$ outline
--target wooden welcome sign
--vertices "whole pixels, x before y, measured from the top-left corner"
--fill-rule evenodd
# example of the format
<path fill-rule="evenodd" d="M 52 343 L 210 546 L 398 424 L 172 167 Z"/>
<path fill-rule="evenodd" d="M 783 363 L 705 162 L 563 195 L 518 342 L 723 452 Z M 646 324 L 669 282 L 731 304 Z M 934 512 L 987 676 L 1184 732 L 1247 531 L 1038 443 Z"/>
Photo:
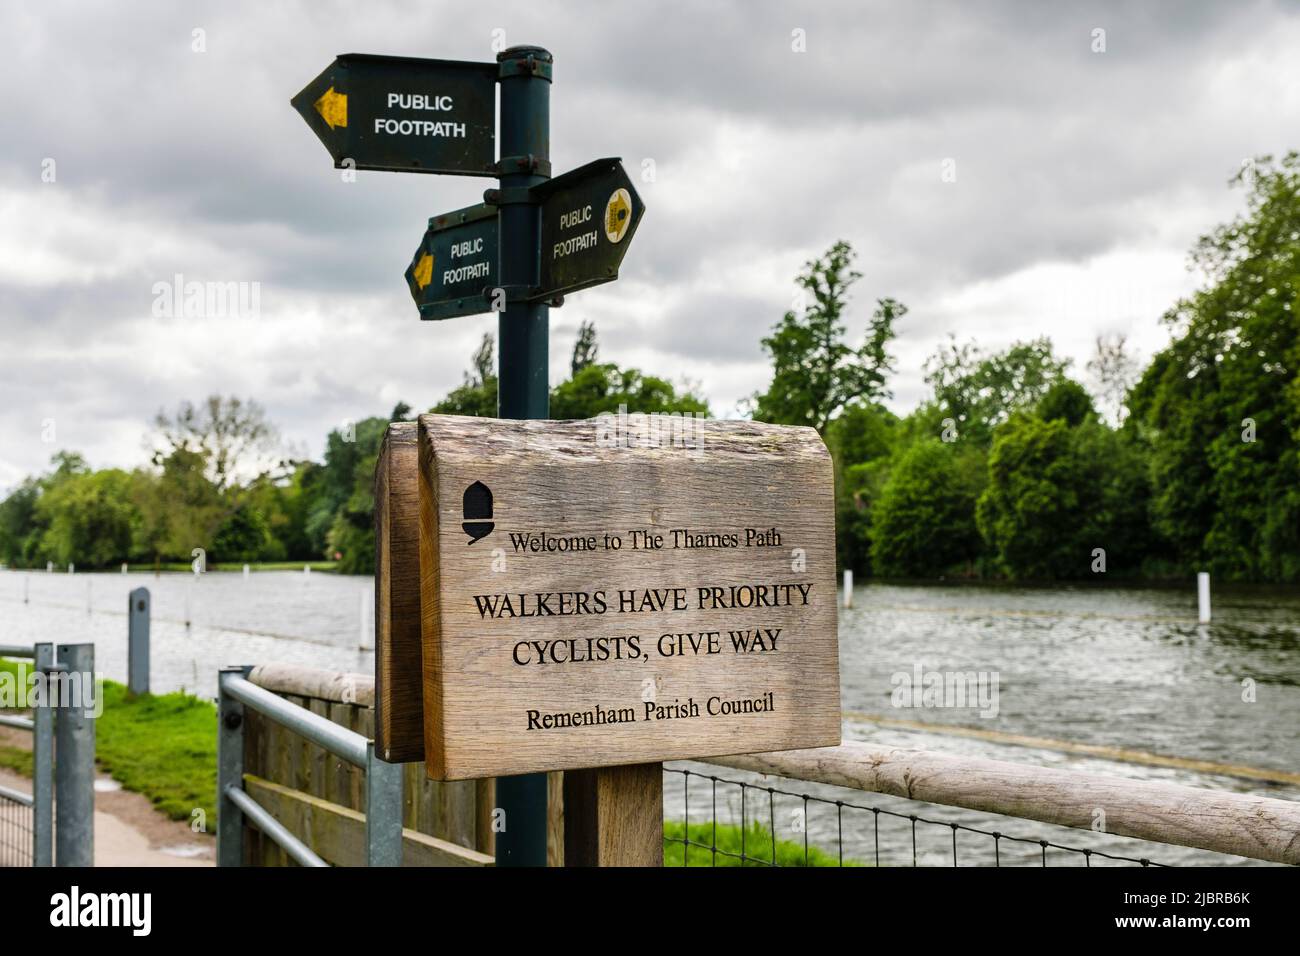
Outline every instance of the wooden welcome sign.
<path fill-rule="evenodd" d="M 606 416 L 586 421 L 519 421 L 428 415 L 419 419 L 419 557 L 425 757 L 430 777 L 448 780 L 836 745 L 840 732 L 832 472 L 829 454 L 813 429 L 675 416 Z"/>

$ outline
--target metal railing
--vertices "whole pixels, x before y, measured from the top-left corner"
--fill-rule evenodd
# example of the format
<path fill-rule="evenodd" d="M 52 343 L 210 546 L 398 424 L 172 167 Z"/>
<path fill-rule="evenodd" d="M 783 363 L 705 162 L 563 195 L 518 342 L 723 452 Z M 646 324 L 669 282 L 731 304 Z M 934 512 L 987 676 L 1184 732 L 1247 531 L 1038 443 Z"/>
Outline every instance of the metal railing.
<path fill-rule="evenodd" d="M 302 866 L 328 866 L 322 858 L 244 790 L 245 707 L 251 709 L 365 771 L 366 863 L 370 866 L 401 866 L 403 851 L 401 765 L 388 763 L 376 757 L 373 741 L 293 703 L 247 680 L 251 667 L 224 668 L 219 675 L 218 719 L 218 783 L 217 862 L 219 866 L 240 866 L 244 863 L 243 824 L 245 820 L 273 841 Z"/>
<path fill-rule="evenodd" d="M 1300 802 L 1165 782 L 846 741 L 839 747 L 715 758 L 691 767 L 665 766 L 665 846 L 669 862 L 686 865 L 797 866 L 890 865 L 1168 865 L 1242 863 L 1300 864 Z"/>
<path fill-rule="evenodd" d="M 681 865 L 780 867 L 791 866 L 916 866 L 921 865 L 1048 866 L 1075 861 L 1088 868 L 1100 863 L 1163 867 L 1167 865 L 1145 856 L 1128 856 L 1041 838 L 1033 838 L 924 815 L 917 809 L 930 805 L 914 802 L 909 813 L 846 796 L 838 799 L 683 768 L 665 767 L 665 778 L 680 777 L 682 819 L 665 819 L 665 847 L 682 846 Z M 692 812 L 702 804 L 708 808 L 708 822 L 693 822 Z M 813 819 L 818 810 L 834 824 L 818 827 Z"/>
<path fill-rule="evenodd" d="M 0 841 L 0 865 L 67 866 L 93 866 L 93 837 L 95 717 L 86 710 L 99 692 L 94 673 L 94 644 L 55 645 L 44 641 L 31 646 L 0 645 L 0 657 L 31 661 L 35 677 L 30 689 L 37 696 L 31 717 L 0 715 L 0 725 L 33 733 L 33 783 L 31 795 L 0 786 L 0 814 L 3 818 L 4 837 Z M 84 690 L 89 679 L 91 697 L 82 700 L 70 692 L 74 684 L 64 675 L 80 675 L 79 684 Z M 30 837 L 29 853 L 22 845 Z M 57 827 L 55 817 L 56 796 L 58 812 Z"/>

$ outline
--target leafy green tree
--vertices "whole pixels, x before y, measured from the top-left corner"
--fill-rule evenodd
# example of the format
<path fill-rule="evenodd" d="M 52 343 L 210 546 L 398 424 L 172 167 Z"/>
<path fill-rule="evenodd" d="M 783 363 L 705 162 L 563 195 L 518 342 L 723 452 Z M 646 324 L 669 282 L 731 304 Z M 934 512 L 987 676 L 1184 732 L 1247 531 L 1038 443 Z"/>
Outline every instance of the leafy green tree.
<path fill-rule="evenodd" d="M 30 566 L 35 559 L 38 545 L 36 505 L 41 491 L 39 480 L 28 477 L 0 503 L 0 560 L 12 566 Z"/>
<path fill-rule="evenodd" d="M 219 487 L 209 478 L 210 470 L 207 453 L 200 449 L 181 446 L 174 449 L 161 463 L 161 474 L 146 499 L 148 510 L 143 519 L 146 527 L 161 530 L 162 552 L 165 557 L 188 561 L 194 548 L 210 549 L 214 535 L 227 516 L 228 504 Z"/>
<path fill-rule="evenodd" d="M 667 380 L 646 374 L 635 368 L 623 369 L 612 363 L 587 365 L 572 378 L 561 383 L 550 393 L 550 415 L 556 419 L 581 419 L 593 417 L 603 412 L 617 412 L 623 405 L 631 413 L 679 412 L 708 413 L 707 403 L 690 389 L 679 391 Z"/>
<path fill-rule="evenodd" d="M 982 454 L 929 437 L 911 445 L 891 471 L 872 510 L 871 555 L 876 574 L 894 577 L 938 576 L 961 564 L 969 567 L 979 554 L 981 543 L 974 519 L 975 501 L 982 476 Z"/>
<path fill-rule="evenodd" d="M 931 424 L 936 417 L 940 429 L 944 428 L 943 419 L 950 419 L 958 441 L 989 447 L 995 428 L 1018 410 L 1031 408 L 1039 402 L 1053 385 L 1062 379 L 1070 360 L 1056 357 L 1050 339 L 1043 337 L 1028 342 L 1016 343 L 1002 352 L 986 356 L 974 343 L 959 344 L 952 338 L 925 362 L 925 381 L 933 388 L 933 407 L 926 418 Z"/>
<path fill-rule="evenodd" d="M 356 424 L 354 438 L 343 461 L 350 463 L 350 473 L 345 475 L 340 468 L 337 478 L 342 481 L 346 476 L 346 495 L 336 508 L 327 534 L 326 557 L 338 559 L 341 573 L 358 574 L 373 573 L 375 561 L 373 475 L 383 436 L 389 423 L 385 418 L 367 418 Z"/>
<path fill-rule="evenodd" d="M 1146 514 L 1149 492 L 1140 451 L 1130 436 L 1116 432 L 1097 421 L 1090 407 L 1073 425 L 1066 415 L 1050 413 L 1045 416 L 1018 413 L 997 429 L 988 461 L 988 483 L 976 510 L 978 525 L 998 569 L 1013 578 L 1044 579 L 1084 578 L 1099 572 L 1123 575 L 1138 572 L 1151 546 Z M 1071 398 L 1060 403 L 1077 415 L 1079 408 Z M 1062 388 L 1056 395 L 1077 395 L 1074 389 Z"/>
<path fill-rule="evenodd" d="M 1098 547 L 1105 551 L 1106 573 L 1113 576 L 1130 577 L 1139 575 L 1153 555 L 1162 550 L 1158 536 L 1151 527 L 1149 515 L 1150 489 L 1146 460 L 1140 445 L 1131 433 L 1112 429 L 1095 421 L 1086 421 L 1072 431 L 1072 449 L 1077 469 L 1084 481 L 1085 515 L 1068 567 L 1062 570 L 1061 577 L 1083 578 L 1092 575 L 1093 560 L 1089 560 L 1087 574 L 1077 565 L 1075 553 L 1090 558 Z"/>
<path fill-rule="evenodd" d="M 988 484 L 978 503 L 976 513 L 979 530 L 989 545 L 1001 570 L 1014 578 L 1044 578 L 1081 576 L 1088 565 L 1088 554 L 1079 553 L 1077 538 L 1084 519 L 1076 463 L 1071 453 L 1069 425 L 1062 419 L 1046 421 L 1031 414 L 1017 414 L 997 430 L 988 459 Z"/>
<path fill-rule="evenodd" d="M 45 520 L 47 526 L 42 536 L 40 548 L 42 556 L 61 565 L 73 562 L 86 566 L 101 567 L 126 559 L 131 551 L 134 527 L 140 518 L 130 502 L 131 475 L 119 469 L 107 469 L 97 472 L 76 474 L 56 483 L 37 500 L 36 507 Z"/>
<path fill-rule="evenodd" d="M 894 364 L 886 349 L 894 335 L 893 324 L 907 313 L 906 307 L 890 297 L 878 300 L 863 344 L 855 349 L 846 343 L 843 317 L 852 285 L 862 276 L 851 267 L 855 255 L 849 243 L 842 240 L 834 243 L 823 257 L 809 261 L 796 281 L 807 297 L 808 306 L 802 315 L 791 309 L 761 343 L 773 362 L 773 380 L 766 391 L 754 396 L 753 417 L 766 422 L 812 426 L 821 432 L 844 406 L 854 400 L 871 403 L 889 395 L 885 384 Z"/>
<path fill-rule="evenodd" d="M 872 506 L 882 488 L 897 437 L 898 418 L 881 405 L 852 402 L 828 426 L 825 439 L 832 456 L 836 496 L 837 553 L 840 566 L 865 574 L 870 571 L 871 527 Z"/>
<path fill-rule="evenodd" d="M 1300 156 L 1293 151 L 1278 162 L 1264 156 L 1238 174 L 1233 183 L 1248 189 L 1245 212 L 1200 239 L 1191 258 L 1204 277 L 1204 288 L 1178 303 L 1164 317 L 1175 337 L 1168 347 L 1156 355 L 1129 397 L 1129 425 L 1145 444 L 1150 461 L 1152 523 L 1169 544 L 1178 571 L 1206 569 L 1230 578 L 1283 581 L 1300 581 L 1300 331 L 1296 295 L 1300 280 Z"/>
<path fill-rule="evenodd" d="M 244 504 L 228 515 L 214 536 L 209 561 L 244 562 L 263 560 L 280 560 L 285 557 L 283 545 L 276 540 L 262 511 Z"/>
<path fill-rule="evenodd" d="M 1084 423 L 1098 420 L 1091 397 L 1083 386 L 1070 379 L 1062 378 L 1049 387 L 1037 407 L 1037 415 L 1046 422 L 1061 418 L 1069 427 L 1075 427 Z"/>

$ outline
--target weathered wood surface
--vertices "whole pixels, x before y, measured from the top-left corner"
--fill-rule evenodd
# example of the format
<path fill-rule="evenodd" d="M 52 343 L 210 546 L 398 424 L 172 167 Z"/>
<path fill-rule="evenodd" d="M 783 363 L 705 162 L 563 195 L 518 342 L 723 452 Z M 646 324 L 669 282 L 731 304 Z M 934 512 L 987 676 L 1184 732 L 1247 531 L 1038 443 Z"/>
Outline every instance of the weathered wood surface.
<path fill-rule="evenodd" d="M 372 708 L 375 698 L 375 681 L 372 676 L 358 673 L 329 671 L 285 664 L 265 664 L 253 667 L 249 677 L 250 682 L 279 694 L 317 699 L 337 703 L 349 703 L 365 708 Z"/>
<path fill-rule="evenodd" d="M 677 447 L 624 447 L 596 420 L 572 422 L 519 421 L 430 415 L 420 416 L 420 554 L 426 757 L 431 775 L 448 780 L 518 773 L 641 763 L 743 750 L 761 751 L 830 745 L 840 741 L 833 490 L 829 453 L 814 430 L 738 421 L 698 422 L 699 450 Z M 464 493 L 479 481 L 492 490 L 492 531 L 474 540 L 465 528 Z M 533 534 L 568 540 L 577 550 L 534 549 L 517 536 Z M 712 537 L 687 548 L 681 531 Z M 644 533 L 663 536 L 662 548 L 645 547 Z M 737 650 L 731 633 L 742 634 L 749 651 Z M 605 543 L 607 534 L 623 541 L 619 550 Z"/>
<path fill-rule="evenodd" d="M 249 774 L 357 812 L 363 812 L 364 772 L 250 709 L 246 710 L 245 769 Z M 491 824 L 493 780 L 445 783 L 430 779 L 421 761 L 403 764 L 403 824 L 407 829 L 490 855 L 493 851 Z M 375 699 L 374 680 L 370 675 L 322 670 L 293 665 L 266 664 L 253 668 L 249 680 L 316 714 L 369 737 L 373 735 L 376 717 L 369 704 Z M 251 865 L 279 866 L 294 865 L 274 843 L 252 827 L 245 826 L 245 862 Z"/>
<path fill-rule="evenodd" d="M 709 763 L 765 774 L 856 789 L 1082 829 L 1092 829 L 1098 808 L 1104 811 L 1107 833 L 1281 863 L 1300 864 L 1300 803 L 1220 791 L 1077 771 L 1043 768 L 1025 764 L 884 747 L 850 741 L 838 747 L 714 758 Z"/>
<path fill-rule="evenodd" d="M 564 771 L 554 771 L 547 774 L 547 867 L 561 867 L 565 865 L 564 847 L 565 843 L 565 834 Z"/>
<path fill-rule="evenodd" d="M 661 763 L 648 763 L 639 765 L 568 771 L 563 774 L 564 802 L 564 865 L 571 867 L 661 867 L 663 863 L 663 771 Z"/>
<path fill-rule="evenodd" d="M 366 866 L 366 814 L 310 794 L 266 780 L 251 774 L 244 774 L 245 791 L 323 859 L 336 866 Z M 403 866 L 492 866 L 495 862 L 491 856 L 404 827 L 403 832 Z"/>
<path fill-rule="evenodd" d="M 376 748 L 390 763 L 424 760 L 424 743 L 420 617 L 417 425 L 413 421 L 389 424 L 376 464 L 374 484 L 376 551 L 375 594 L 376 683 Z"/>

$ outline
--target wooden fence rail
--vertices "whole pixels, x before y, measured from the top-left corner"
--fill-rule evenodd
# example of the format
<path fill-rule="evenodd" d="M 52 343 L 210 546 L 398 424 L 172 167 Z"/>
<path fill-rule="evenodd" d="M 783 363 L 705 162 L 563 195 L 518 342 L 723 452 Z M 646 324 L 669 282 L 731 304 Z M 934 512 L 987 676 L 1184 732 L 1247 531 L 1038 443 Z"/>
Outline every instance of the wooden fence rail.
<path fill-rule="evenodd" d="M 1185 846 L 1279 863 L 1300 864 L 1300 803 L 1188 786 L 1008 762 L 851 742 L 838 747 L 715 758 L 707 763 L 764 774 L 855 789 L 1082 829 L 1092 829 L 1103 810 L 1105 832 L 1154 842 Z"/>
<path fill-rule="evenodd" d="M 1102 809 L 1106 833 L 1283 863 L 1300 864 L 1300 803 L 1175 784 L 852 742 L 838 747 L 711 758 L 709 764 L 1082 829 L 1092 829 Z M 252 712 L 244 767 L 266 799 L 274 797 L 301 816 L 311 798 L 343 808 L 344 812 L 327 814 L 339 825 L 339 845 L 350 847 L 364 810 L 361 771 Z M 404 764 L 405 827 L 434 839 L 407 849 L 407 865 L 445 861 L 449 845 L 474 851 L 456 863 L 470 863 L 492 853 L 493 780 L 441 783 L 427 779 L 423 762 Z M 288 665 L 256 666 L 249 680 L 370 738 L 374 732 L 374 680 L 368 675 L 335 673 Z M 563 863 L 562 774 L 551 774 L 549 863 Z M 245 836 L 249 863 L 287 865 L 279 848 L 251 828 Z"/>

